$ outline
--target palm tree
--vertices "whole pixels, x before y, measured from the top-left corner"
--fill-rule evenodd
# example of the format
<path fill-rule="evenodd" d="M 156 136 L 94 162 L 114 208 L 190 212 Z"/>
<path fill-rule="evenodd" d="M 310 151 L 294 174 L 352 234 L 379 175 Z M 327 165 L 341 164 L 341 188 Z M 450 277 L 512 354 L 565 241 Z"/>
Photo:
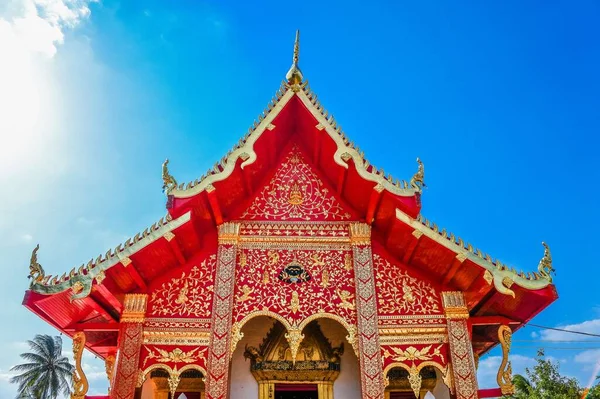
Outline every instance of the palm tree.
<path fill-rule="evenodd" d="M 59 336 L 53 337 L 46 335 L 36 335 L 33 340 L 27 341 L 32 351 L 20 354 L 20 357 L 26 361 L 11 368 L 11 371 L 22 372 L 22 373 L 11 378 L 9 382 L 19 384 L 17 398 L 56 399 L 60 393 L 68 397 L 72 383 L 72 374 L 75 368 L 70 363 L 67 357 L 62 356 L 62 340 Z"/>

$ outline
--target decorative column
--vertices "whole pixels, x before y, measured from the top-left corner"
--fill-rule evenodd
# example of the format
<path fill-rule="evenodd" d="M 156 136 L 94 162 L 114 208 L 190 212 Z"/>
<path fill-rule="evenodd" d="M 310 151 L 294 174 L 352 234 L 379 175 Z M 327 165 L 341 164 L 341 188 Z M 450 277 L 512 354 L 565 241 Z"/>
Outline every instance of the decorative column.
<path fill-rule="evenodd" d="M 452 371 L 453 385 L 455 389 L 456 399 L 478 399 L 478 390 L 475 364 L 468 324 L 469 312 L 462 292 L 443 292 L 442 295 L 444 308 L 447 321 L 448 335 L 450 351 L 450 359 L 452 367 Z"/>
<path fill-rule="evenodd" d="M 333 382 L 331 381 L 324 381 L 318 383 L 318 398 L 321 399 L 332 399 L 334 398 L 333 393 Z"/>
<path fill-rule="evenodd" d="M 88 391 L 89 387 L 88 381 L 83 371 L 81 361 L 86 342 L 86 337 L 84 331 L 79 331 L 74 334 L 73 339 L 73 352 L 75 364 L 75 369 L 73 373 L 73 391 L 70 397 L 72 399 L 84 399 Z"/>
<path fill-rule="evenodd" d="M 219 245 L 218 250 L 211 326 L 212 332 L 209 346 L 207 363 L 208 367 L 207 374 L 206 393 L 207 399 L 227 399 L 229 390 L 229 373 L 231 334 L 233 311 L 233 301 L 237 247 L 239 236 L 239 224 L 227 222 L 219 226 Z"/>
<path fill-rule="evenodd" d="M 516 389 L 512 380 L 512 369 L 511 362 L 508 360 L 509 356 L 512 338 L 512 329 L 507 325 L 500 325 L 498 332 L 499 341 L 502 347 L 502 351 L 503 357 L 497 375 L 497 382 L 503 395 L 507 396 L 514 395 Z"/>
<path fill-rule="evenodd" d="M 130 399 L 134 397 L 139 373 L 138 374 L 140 352 L 143 339 L 143 324 L 145 317 L 147 302 L 147 294 L 127 294 L 125 297 L 123 314 L 121 315 L 120 325 L 116 369 L 114 377 L 114 384 L 111 390 L 110 399 Z"/>
<path fill-rule="evenodd" d="M 109 354 L 105 359 L 105 369 L 108 381 L 108 393 L 110 397 L 110 395 L 113 383 L 114 377 L 114 367 L 116 360 L 116 356 L 113 354 Z"/>
<path fill-rule="evenodd" d="M 353 253 L 353 259 L 355 278 L 358 338 L 359 356 L 361 375 L 362 398 L 381 399 L 384 395 L 384 386 L 382 354 L 379 339 L 377 309 L 377 302 L 371 245 L 371 231 L 369 225 L 362 223 L 352 223 L 350 227 L 350 235 Z"/>

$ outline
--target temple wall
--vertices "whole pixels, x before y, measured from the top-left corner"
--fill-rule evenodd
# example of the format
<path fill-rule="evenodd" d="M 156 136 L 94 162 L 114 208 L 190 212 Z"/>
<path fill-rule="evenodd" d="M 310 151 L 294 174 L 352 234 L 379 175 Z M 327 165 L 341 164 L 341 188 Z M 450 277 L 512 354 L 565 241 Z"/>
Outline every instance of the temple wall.
<path fill-rule="evenodd" d="M 432 393 L 435 399 L 451 399 L 450 393 L 448 388 L 443 382 L 441 373 L 436 368 L 437 381 L 436 385 L 433 390 Z"/>
<path fill-rule="evenodd" d="M 264 317 L 257 317 L 247 322 L 242 329 L 245 337 L 238 343 L 231 362 L 230 391 L 230 397 L 238 399 L 256 399 L 258 396 L 258 384 L 250 371 L 250 361 L 245 359 L 243 355 L 246 345 L 258 347 L 274 323 L 272 319 Z"/>
<path fill-rule="evenodd" d="M 151 379 L 152 378 L 147 378 L 142 386 L 142 391 L 141 398 L 139 399 L 155 399 L 154 394 L 155 386 Z"/>
<path fill-rule="evenodd" d="M 359 367 L 359 361 L 352 348 L 345 339 L 347 332 L 344 327 L 336 322 L 329 319 L 320 319 L 319 322 L 324 335 L 328 338 L 334 347 L 343 342 L 345 350 L 341 362 L 341 372 L 334 384 L 334 399 L 361 399 L 361 379 Z"/>

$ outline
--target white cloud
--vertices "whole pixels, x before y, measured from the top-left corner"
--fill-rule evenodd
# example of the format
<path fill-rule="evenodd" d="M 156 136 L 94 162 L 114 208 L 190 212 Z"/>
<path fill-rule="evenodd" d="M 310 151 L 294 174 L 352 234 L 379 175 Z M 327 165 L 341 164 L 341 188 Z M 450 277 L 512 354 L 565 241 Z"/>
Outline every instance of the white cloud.
<path fill-rule="evenodd" d="M 600 349 L 591 349 L 593 350 L 588 350 L 581 352 L 574 357 L 574 361 L 578 363 L 600 365 Z"/>
<path fill-rule="evenodd" d="M 8 4 L 0 9 L 0 73 L 0 107 L 2 114 L 0 121 L 0 138 L 4 143 L 0 156 L 9 166 L 11 161 L 18 160 L 27 149 L 31 150 L 32 144 L 36 139 L 33 134 L 43 108 L 40 103 L 48 83 L 44 77 L 45 63 L 56 55 L 59 45 L 63 43 L 66 30 L 74 28 L 90 15 L 89 0 L 9 0 Z"/>
<path fill-rule="evenodd" d="M 28 242 L 32 241 L 33 237 L 31 234 L 25 233 L 27 234 L 22 234 L 20 237 L 22 241 L 27 242 Z"/>
<path fill-rule="evenodd" d="M 486 388 L 497 387 L 496 376 L 503 356 L 487 356 L 480 360 L 478 370 L 477 377 L 479 382 L 480 388 Z M 511 362 L 514 375 L 515 374 L 525 374 L 525 368 L 535 366 L 535 358 L 525 356 L 517 354 L 511 354 L 509 358 Z"/>
<path fill-rule="evenodd" d="M 598 338 L 560 331 L 548 330 L 543 330 L 539 332 L 541 340 L 554 341 L 579 340 L 589 340 L 596 339 Z M 600 334 L 600 319 L 594 319 L 575 324 L 563 325 L 556 327 L 561 329 L 596 334 Z"/>
<path fill-rule="evenodd" d="M 90 226 L 96 223 L 96 221 L 92 219 L 82 216 L 81 216 L 77 218 L 77 223 L 82 224 L 80 225 Z"/>

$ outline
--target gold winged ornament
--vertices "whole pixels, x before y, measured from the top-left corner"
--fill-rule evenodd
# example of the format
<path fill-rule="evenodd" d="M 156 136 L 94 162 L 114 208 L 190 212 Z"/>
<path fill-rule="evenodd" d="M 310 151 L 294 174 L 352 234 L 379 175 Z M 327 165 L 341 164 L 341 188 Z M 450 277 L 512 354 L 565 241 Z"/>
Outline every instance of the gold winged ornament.
<path fill-rule="evenodd" d="M 552 275 L 555 271 L 552 265 L 552 258 L 550 250 L 548 245 L 544 242 L 541 243 L 544 247 L 544 254 L 538 265 L 538 272 L 549 281 L 552 282 Z"/>
<path fill-rule="evenodd" d="M 45 276 L 44 270 L 38 261 L 37 254 L 39 247 L 38 243 L 32 252 L 30 263 L 30 273 L 28 278 L 32 280 L 29 287 L 33 287 L 35 284 L 40 283 L 44 280 Z"/>
<path fill-rule="evenodd" d="M 162 165 L 162 176 L 163 182 L 162 191 L 167 194 L 170 194 L 171 191 L 177 187 L 177 182 L 175 178 L 169 173 L 168 166 L 169 161 L 167 158 Z"/>
<path fill-rule="evenodd" d="M 421 192 L 424 187 L 426 187 L 426 185 L 424 181 L 424 166 L 420 158 L 415 159 L 419 165 L 417 171 L 413 176 L 410 181 L 410 184 L 413 189 L 418 192 Z"/>

